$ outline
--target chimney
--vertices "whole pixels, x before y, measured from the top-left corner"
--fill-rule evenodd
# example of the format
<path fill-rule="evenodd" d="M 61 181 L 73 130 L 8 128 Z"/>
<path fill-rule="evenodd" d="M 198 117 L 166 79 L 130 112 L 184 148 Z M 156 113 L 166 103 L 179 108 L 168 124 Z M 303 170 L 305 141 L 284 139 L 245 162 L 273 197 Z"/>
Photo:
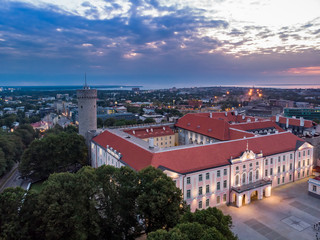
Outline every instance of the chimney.
<path fill-rule="evenodd" d="M 135 135 L 135 130 L 133 130 L 133 134 Z"/>
<path fill-rule="evenodd" d="M 304 118 L 302 117 L 300 117 L 300 126 L 303 127 L 304 125 Z"/>
<path fill-rule="evenodd" d="M 276 129 L 275 134 L 278 134 L 280 132 L 277 130 Z"/>
<path fill-rule="evenodd" d="M 235 112 L 235 116 L 237 116 L 238 115 L 238 111 L 236 110 Z"/>
<path fill-rule="evenodd" d="M 163 127 L 163 130 L 165 130 L 165 127 Z"/>
<path fill-rule="evenodd" d="M 153 132 L 153 129 L 151 127 L 150 131 Z"/>
<path fill-rule="evenodd" d="M 149 131 L 149 129 L 146 129 L 147 134 Z"/>
<path fill-rule="evenodd" d="M 242 120 L 246 119 L 245 118 L 245 115 L 242 115 Z"/>
<path fill-rule="evenodd" d="M 225 112 L 225 113 L 226 118 L 228 113 L 226 112 Z"/>
<path fill-rule="evenodd" d="M 212 118 L 212 112 L 210 112 L 210 118 Z"/>
<path fill-rule="evenodd" d="M 286 118 L 286 127 L 288 130 L 289 126 L 289 118 Z"/>
<path fill-rule="evenodd" d="M 258 120 L 258 118 L 255 118 L 255 122 L 259 121 Z"/>
<path fill-rule="evenodd" d="M 248 117 L 247 122 L 251 122 L 251 119 L 249 118 Z"/>
<path fill-rule="evenodd" d="M 148 142 L 149 140 L 149 148 L 152 149 L 154 148 L 154 138 L 149 138 Z"/>
<path fill-rule="evenodd" d="M 279 120 L 280 117 L 278 113 L 276 116 L 276 121 L 278 124 Z"/>
<path fill-rule="evenodd" d="M 296 119 L 296 116 L 292 116 L 293 119 Z"/>

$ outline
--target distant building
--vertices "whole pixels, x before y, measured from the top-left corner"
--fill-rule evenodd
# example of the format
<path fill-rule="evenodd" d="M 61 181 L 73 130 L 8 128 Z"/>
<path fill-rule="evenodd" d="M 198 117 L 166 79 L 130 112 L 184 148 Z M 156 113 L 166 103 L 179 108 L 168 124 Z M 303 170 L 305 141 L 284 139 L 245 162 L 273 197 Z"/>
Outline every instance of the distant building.
<path fill-rule="evenodd" d="M 284 111 L 284 116 L 288 117 L 292 117 L 294 116 L 300 118 L 298 117 L 303 117 L 304 119 L 313 120 L 320 120 L 320 108 L 285 108 Z"/>
<path fill-rule="evenodd" d="M 308 188 L 309 194 L 318 198 L 320 198 L 320 177 L 318 176 L 319 177 L 312 178 L 308 180 Z"/>
<path fill-rule="evenodd" d="M 283 99 L 279 100 L 275 99 L 270 99 L 269 102 L 270 102 L 270 106 L 277 106 L 285 108 L 292 107 L 294 107 L 294 101 L 286 100 L 281 100 Z"/>
<path fill-rule="evenodd" d="M 188 105 L 193 107 L 194 108 L 198 108 L 198 109 L 202 107 L 202 102 L 203 104 L 202 100 L 193 99 L 189 99 L 191 100 L 188 100 Z"/>
<path fill-rule="evenodd" d="M 152 127 L 138 128 L 132 128 L 128 130 L 123 131 L 131 135 L 139 138 L 147 142 L 152 141 L 153 141 L 154 146 L 156 146 L 160 148 L 163 148 L 172 147 L 176 145 L 175 136 L 175 132 L 168 126 L 153 126 L 155 127 L 150 126 Z"/>

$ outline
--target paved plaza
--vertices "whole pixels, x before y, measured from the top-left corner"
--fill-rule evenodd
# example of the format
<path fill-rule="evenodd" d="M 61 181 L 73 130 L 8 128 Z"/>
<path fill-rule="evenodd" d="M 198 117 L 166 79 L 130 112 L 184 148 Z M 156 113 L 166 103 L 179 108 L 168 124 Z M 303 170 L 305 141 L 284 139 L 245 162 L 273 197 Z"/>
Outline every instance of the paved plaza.
<path fill-rule="evenodd" d="M 232 216 L 233 222 L 233 232 L 238 235 L 240 240 L 286 240 L 284 239 L 293 240 L 316 240 L 316 233 L 313 229 L 313 225 L 320 220 L 320 200 L 309 195 L 307 189 L 308 189 L 307 184 L 308 179 L 304 179 L 299 181 L 281 186 L 282 187 L 273 188 L 271 197 L 253 201 L 248 205 L 238 208 L 234 206 L 225 206 L 219 207 L 224 213 Z"/>

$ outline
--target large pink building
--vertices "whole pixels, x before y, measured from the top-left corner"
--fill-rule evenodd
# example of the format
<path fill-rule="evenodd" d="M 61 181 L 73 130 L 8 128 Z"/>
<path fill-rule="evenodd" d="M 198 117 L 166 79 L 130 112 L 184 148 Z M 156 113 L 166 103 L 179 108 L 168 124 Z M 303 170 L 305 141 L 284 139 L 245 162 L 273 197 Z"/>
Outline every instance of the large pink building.
<path fill-rule="evenodd" d="M 91 146 L 92 166 L 97 167 L 104 165 L 112 165 L 116 167 L 127 166 L 138 171 L 150 165 L 161 169 L 174 180 L 177 186 L 182 190 L 185 200 L 190 206 L 192 211 L 208 207 L 212 207 L 227 203 L 234 204 L 239 207 L 250 202 L 254 198 L 260 199 L 271 195 L 272 188 L 310 176 L 312 169 L 313 146 L 291 133 L 283 130 L 272 121 L 240 116 L 233 114 L 214 115 L 207 113 L 205 114 L 188 114 L 183 117 L 172 127 L 177 131 L 180 145 L 167 148 L 159 148 L 125 131 L 118 129 L 109 129 L 92 139 Z"/>

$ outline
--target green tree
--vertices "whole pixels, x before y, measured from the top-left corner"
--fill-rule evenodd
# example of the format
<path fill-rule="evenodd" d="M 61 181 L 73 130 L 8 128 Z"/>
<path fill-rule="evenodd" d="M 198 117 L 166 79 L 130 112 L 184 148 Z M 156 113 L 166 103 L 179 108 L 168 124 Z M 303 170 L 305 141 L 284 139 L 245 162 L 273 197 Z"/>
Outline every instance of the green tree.
<path fill-rule="evenodd" d="M 0 238 L 1 240 L 21 239 L 20 222 L 19 210 L 21 209 L 23 203 L 23 199 L 26 191 L 21 188 L 6 188 L 3 193 L 0 194 Z"/>
<path fill-rule="evenodd" d="M 174 227 L 178 222 L 181 216 L 185 209 L 185 205 L 182 196 L 181 190 L 177 188 L 171 178 L 164 174 L 160 169 L 156 169 L 152 167 L 147 167 L 139 172 L 139 177 L 140 185 L 139 183 L 140 193 L 137 200 L 139 213 L 142 220 L 145 226 L 145 230 L 147 234 L 152 231 L 163 228 L 168 229 Z"/>
<path fill-rule="evenodd" d="M 155 123 L 155 120 L 152 118 L 146 118 L 144 121 L 144 123 Z"/>
<path fill-rule="evenodd" d="M 57 134 L 50 134 L 41 139 L 33 141 L 23 154 L 21 162 L 19 166 L 19 170 L 22 176 L 23 177 L 30 178 L 34 180 L 43 179 L 47 178 L 51 173 L 72 170 L 78 165 L 83 165 L 87 164 L 87 149 L 84 138 L 76 133 L 69 134 L 64 132 Z"/>

